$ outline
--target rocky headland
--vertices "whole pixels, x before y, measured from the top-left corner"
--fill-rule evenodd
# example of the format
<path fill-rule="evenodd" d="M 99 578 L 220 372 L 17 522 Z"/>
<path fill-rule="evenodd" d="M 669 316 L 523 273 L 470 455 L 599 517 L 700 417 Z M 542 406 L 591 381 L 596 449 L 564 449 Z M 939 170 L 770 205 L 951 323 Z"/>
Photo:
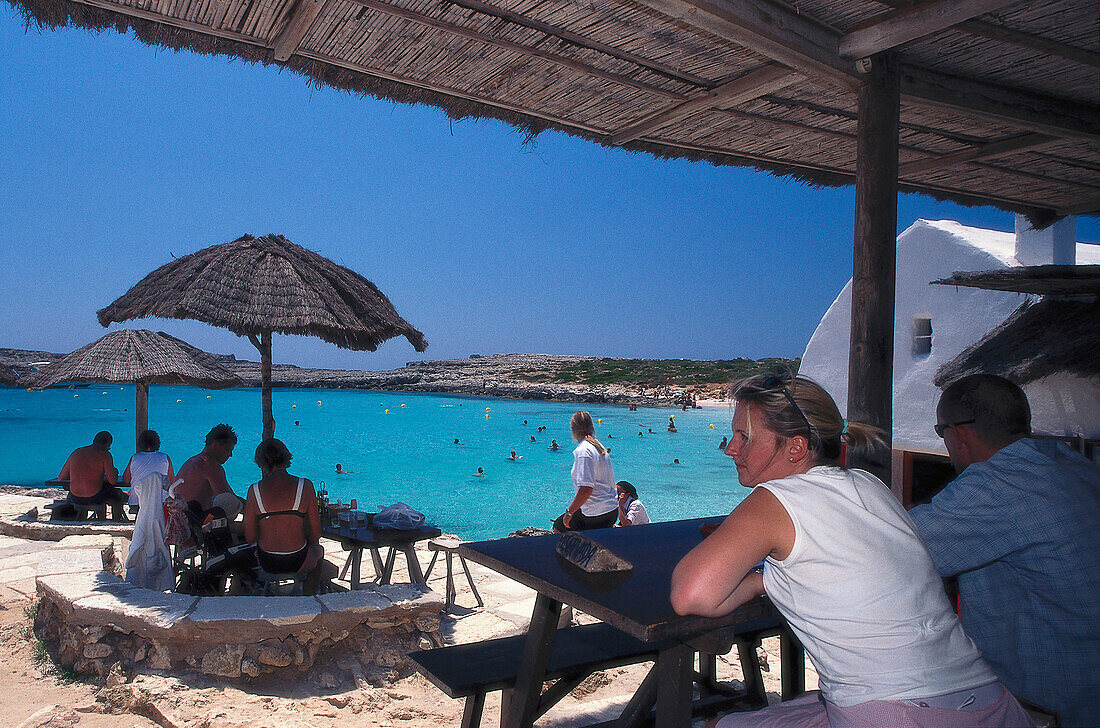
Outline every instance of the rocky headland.
<path fill-rule="evenodd" d="M 411 362 L 398 369 L 382 371 L 319 369 L 276 363 L 272 368 L 273 387 L 330 388 L 453 393 L 526 399 L 629 404 L 678 405 L 687 393 L 699 400 L 722 399 L 731 380 L 760 371 L 797 367 L 799 361 L 779 358 L 712 361 L 638 359 L 531 354 L 473 355 L 463 359 Z M 19 377 L 64 355 L 41 351 L 0 348 L 0 364 L 10 366 Z M 260 386 L 260 364 L 230 355 L 214 355 L 251 386 Z"/>

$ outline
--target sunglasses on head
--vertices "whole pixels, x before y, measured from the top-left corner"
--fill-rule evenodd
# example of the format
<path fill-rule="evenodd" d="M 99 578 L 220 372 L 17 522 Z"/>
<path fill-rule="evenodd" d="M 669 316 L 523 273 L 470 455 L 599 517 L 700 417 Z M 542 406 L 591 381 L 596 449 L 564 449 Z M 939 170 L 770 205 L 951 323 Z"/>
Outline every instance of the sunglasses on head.
<path fill-rule="evenodd" d="M 813 434 L 813 429 L 808 419 L 787 388 L 786 383 L 783 378 L 775 375 L 767 375 L 760 380 L 760 387 L 765 391 L 780 391 L 786 398 L 803 420 L 807 428 L 808 438 L 812 438 Z"/>
<path fill-rule="evenodd" d="M 946 430 L 950 428 L 965 425 L 973 424 L 977 421 L 975 419 L 966 420 L 952 423 L 934 424 L 934 431 L 941 439 L 945 437 Z"/>

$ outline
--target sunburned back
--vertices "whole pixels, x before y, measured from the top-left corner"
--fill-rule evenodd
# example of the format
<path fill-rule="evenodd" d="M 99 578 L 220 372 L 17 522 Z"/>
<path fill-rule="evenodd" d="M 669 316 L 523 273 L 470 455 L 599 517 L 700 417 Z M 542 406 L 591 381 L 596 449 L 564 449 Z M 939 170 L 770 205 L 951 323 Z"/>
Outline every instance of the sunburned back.
<path fill-rule="evenodd" d="M 78 449 L 72 453 L 66 466 L 72 495 L 80 497 L 93 497 L 102 489 L 105 476 L 114 476 L 113 468 L 110 464 L 108 453 L 93 447 L 87 446 Z"/>
<path fill-rule="evenodd" d="M 311 516 L 316 507 L 314 490 L 310 482 L 291 476 L 268 476 L 253 486 L 248 508 L 255 509 L 257 536 L 256 542 L 261 550 L 271 553 L 288 553 L 296 551 L 315 539 L 311 538 Z"/>
<path fill-rule="evenodd" d="M 225 480 L 224 471 L 221 466 L 205 454 L 201 453 L 186 461 L 177 473 L 177 479 L 183 479 L 183 483 L 176 487 L 175 494 L 185 501 L 197 501 L 205 511 L 212 507 L 213 497 L 219 493 L 226 492 L 227 488 L 222 486 Z"/>

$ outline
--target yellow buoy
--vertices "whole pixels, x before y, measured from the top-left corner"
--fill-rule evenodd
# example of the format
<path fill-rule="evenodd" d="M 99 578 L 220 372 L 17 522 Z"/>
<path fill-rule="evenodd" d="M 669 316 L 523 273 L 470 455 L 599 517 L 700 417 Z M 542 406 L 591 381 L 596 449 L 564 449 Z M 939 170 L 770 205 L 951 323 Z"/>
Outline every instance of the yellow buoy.
<path fill-rule="evenodd" d="M 710 424 L 708 428 L 712 430 L 715 429 L 715 425 L 714 424 Z"/>
<path fill-rule="evenodd" d="M 385 414 L 389 414 L 390 412 L 390 410 L 389 409 L 385 409 L 384 412 Z"/>
<path fill-rule="evenodd" d="M 296 404 L 292 404 L 292 410 L 295 409 L 296 409 Z"/>
<path fill-rule="evenodd" d="M 487 412 L 488 412 L 492 409 L 490 407 L 486 407 L 485 410 Z"/>
<path fill-rule="evenodd" d="M 485 418 L 487 419 L 491 416 L 488 414 L 489 413 L 485 414 Z"/>
<path fill-rule="evenodd" d="M 211 399 L 211 395 L 206 395 L 206 399 Z"/>
<path fill-rule="evenodd" d="M 106 395 L 109 394 L 105 391 L 101 393 L 104 395 Z"/>
<path fill-rule="evenodd" d="M 73 394 L 74 398 L 78 398 L 79 396 L 79 394 Z"/>
<path fill-rule="evenodd" d="M 400 406 L 401 408 L 405 408 L 406 406 L 407 405 L 403 403 Z"/>
<path fill-rule="evenodd" d="M 597 422 L 602 424 L 602 418 L 598 418 Z"/>
<path fill-rule="evenodd" d="M 318 405 L 321 405 L 323 401 L 319 400 L 317 402 Z"/>
<path fill-rule="evenodd" d="M 177 403 L 181 403 L 182 401 L 182 399 L 177 399 L 176 401 Z"/>

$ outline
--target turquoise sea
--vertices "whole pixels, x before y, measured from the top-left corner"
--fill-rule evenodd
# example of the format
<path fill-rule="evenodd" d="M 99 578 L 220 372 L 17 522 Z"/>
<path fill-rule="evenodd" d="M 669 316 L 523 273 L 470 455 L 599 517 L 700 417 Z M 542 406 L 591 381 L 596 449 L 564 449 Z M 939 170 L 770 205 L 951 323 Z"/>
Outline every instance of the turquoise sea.
<path fill-rule="evenodd" d="M 734 462 L 716 447 L 729 430 L 730 412 L 726 407 L 689 410 L 602 405 L 482 398 L 452 395 L 351 390 L 277 389 L 272 393 L 277 434 L 295 455 L 290 472 L 324 484 L 334 499 L 357 499 L 360 510 L 373 510 L 400 500 L 424 512 L 433 523 L 468 540 L 500 537 L 527 525 L 547 527 L 572 499 L 570 415 L 584 407 L 598 420 L 597 436 L 611 449 L 616 478 L 633 482 L 654 521 L 728 513 L 748 492 L 737 483 Z M 37 485 L 56 476 L 72 448 L 90 443 L 97 430 L 108 429 L 115 437 L 112 455 L 121 472 L 133 451 L 134 387 L 93 384 L 86 388 L 37 391 L 0 387 L 0 484 Z M 261 406 L 259 389 L 204 390 L 190 387 L 153 385 L 150 389 L 150 426 L 161 434 L 162 448 L 177 467 L 202 449 L 206 432 L 219 421 L 231 424 L 240 438 L 234 455 L 225 465 L 230 485 L 240 494 L 261 475 L 252 458 L 261 433 Z M 666 433 L 669 415 L 674 414 L 678 433 Z M 557 452 L 548 450 L 552 437 L 561 445 Z M 486 477 L 472 477 L 479 466 L 485 469 Z M 336 462 L 350 473 L 338 476 Z M 508 460 L 511 449 L 523 459 Z"/>

